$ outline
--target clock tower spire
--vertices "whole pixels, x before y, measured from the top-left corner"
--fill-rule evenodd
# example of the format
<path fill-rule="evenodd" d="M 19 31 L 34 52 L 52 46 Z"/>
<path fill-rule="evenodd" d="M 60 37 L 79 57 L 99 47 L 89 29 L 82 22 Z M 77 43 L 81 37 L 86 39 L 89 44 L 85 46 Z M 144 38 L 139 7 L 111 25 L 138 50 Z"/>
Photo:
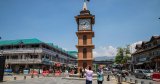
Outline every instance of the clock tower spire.
<path fill-rule="evenodd" d="M 86 0 L 84 0 L 83 9 L 83 10 L 87 10 L 87 4 Z"/>

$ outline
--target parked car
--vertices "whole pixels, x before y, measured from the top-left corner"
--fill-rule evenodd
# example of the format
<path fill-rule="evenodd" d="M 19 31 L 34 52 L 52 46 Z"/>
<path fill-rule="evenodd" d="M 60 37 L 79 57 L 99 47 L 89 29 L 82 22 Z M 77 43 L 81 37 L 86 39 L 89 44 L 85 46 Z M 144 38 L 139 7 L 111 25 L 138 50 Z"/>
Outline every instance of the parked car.
<path fill-rule="evenodd" d="M 151 77 L 152 73 L 148 70 L 138 69 L 136 69 L 134 74 L 136 78 L 147 79 L 151 79 Z"/>

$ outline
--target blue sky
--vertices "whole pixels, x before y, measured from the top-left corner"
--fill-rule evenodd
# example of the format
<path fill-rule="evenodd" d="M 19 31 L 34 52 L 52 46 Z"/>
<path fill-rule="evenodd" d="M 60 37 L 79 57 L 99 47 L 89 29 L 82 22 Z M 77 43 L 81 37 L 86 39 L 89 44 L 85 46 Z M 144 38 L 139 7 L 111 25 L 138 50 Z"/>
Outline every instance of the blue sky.
<path fill-rule="evenodd" d="M 45 42 L 51 42 L 60 46 L 68 50 L 76 50 L 77 38 L 75 33 L 77 30 L 77 25 L 74 16 L 78 15 L 82 8 L 83 4 L 83 0 L 0 0 L 0 35 L 2 38 L 1 40 L 25 39 L 28 38 L 37 38 Z M 116 47 L 124 46 L 128 44 L 132 44 L 138 41 L 144 40 L 148 40 L 153 35 L 160 35 L 160 19 L 158 19 L 160 16 L 160 0 L 90 0 L 88 5 L 88 9 L 92 12 L 91 13 L 95 15 L 96 19 L 95 25 L 92 27 L 95 32 L 95 37 L 93 38 L 93 42 L 95 45 L 95 51 L 93 52 L 100 53 L 108 53 L 108 50 L 112 52 L 112 47 L 114 51 Z M 101 49 L 104 49 L 104 52 L 101 52 Z M 103 54 L 106 55 L 111 55 L 109 54 Z M 100 55 L 99 53 L 95 55 Z"/>

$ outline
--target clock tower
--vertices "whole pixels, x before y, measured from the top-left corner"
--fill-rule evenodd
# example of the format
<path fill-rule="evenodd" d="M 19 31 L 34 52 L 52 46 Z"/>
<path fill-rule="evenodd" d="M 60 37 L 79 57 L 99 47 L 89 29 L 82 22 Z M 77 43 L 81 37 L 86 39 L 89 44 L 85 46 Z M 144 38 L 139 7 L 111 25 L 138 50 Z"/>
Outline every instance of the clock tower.
<path fill-rule="evenodd" d="M 78 28 L 76 34 L 78 38 L 78 44 L 76 46 L 78 50 L 78 69 L 82 68 L 86 68 L 87 66 L 91 66 L 92 68 L 93 57 L 93 53 L 94 45 L 92 43 L 92 38 L 94 37 L 94 33 L 92 29 L 92 27 L 95 22 L 95 16 L 91 14 L 89 10 L 87 10 L 87 7 L 86 2 L 85 0 L 83 7 L 83 9 L 81 10 L 79 15 L 75 16 L 76 21 L 78 26 L 77 26 Z"/>

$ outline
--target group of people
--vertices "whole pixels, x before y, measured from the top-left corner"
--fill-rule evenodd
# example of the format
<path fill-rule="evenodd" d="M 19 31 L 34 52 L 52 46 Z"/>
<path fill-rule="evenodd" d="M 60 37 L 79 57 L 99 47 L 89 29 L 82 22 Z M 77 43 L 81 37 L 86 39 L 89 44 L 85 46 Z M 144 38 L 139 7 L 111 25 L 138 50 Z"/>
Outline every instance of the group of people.
<path fill-rule="evenodd" d="M 85 75 L 86 79 L 86 84 L 92 84 L 93 76 L 93 72 L 91 66 L 89 66 L 85 69 L 80 68 L 80 76 L 82 79 Z M 97 71 L 97 82 L 98 84 L 102 84 L 104 79 L 104 77 L 103 70 L 101 66 L 100 65 Z"/>

